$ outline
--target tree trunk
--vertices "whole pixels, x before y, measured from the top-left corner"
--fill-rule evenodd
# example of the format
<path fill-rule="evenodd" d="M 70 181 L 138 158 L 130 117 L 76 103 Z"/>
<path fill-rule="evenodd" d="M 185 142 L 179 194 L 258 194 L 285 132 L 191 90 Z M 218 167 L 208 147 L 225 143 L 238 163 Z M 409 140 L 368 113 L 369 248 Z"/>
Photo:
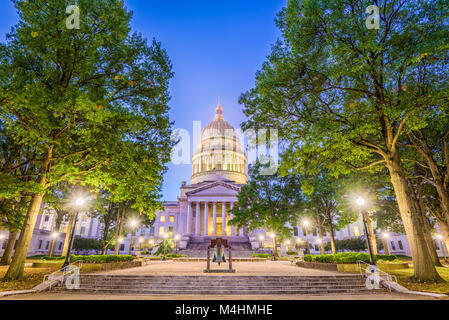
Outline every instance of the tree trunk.
<path fill-rule="evenodd" d="M 383 247 L 384 245 L 384 251 L 385 255 L 390 255 L 390 253 L 387 239 L 384 237 L 382 237 Z"/>
<path fill-rule="evenodd" d="M 399 209 L 410 247 L 414 266 L 414 274 L 413 279 L 418 282 L 439 282 L 443 281 L 436 269 L 430 253 L 428 247 L 422 228 L 424 222 L 421 214 L 416 212 L 408 185 L 398 152 L 394 152 L 389 160 L 387 164 L 390 174 L 391 180 L 395 193 Z"/>
<path fill-rule="evenodd" d="M 0 263 L 2 266 L 8 265 L 11 263 L 11 259 L 14 248 L 14 244 L 15 244 L 18 232 L 19 231 L 9 231 L 9 235 L 6 247 L 1 260 Z"/>
<path fill-rule="evenodd" d="M 68 227 L 67 225 L 65 236 L 62 254 L 60 254 L 64 257 L 68 256 L 67 255 L 70 242 L 71 232 L 72 232 L 75 215 L 75 214 L 73 211 L 69 216 Z"/>
<path fill-rule="evenodd" d="M 51 245 L 49 249 L 48 255 L 49 257 L 53 257 L 55 250 L 57 242 L 57 238 L 53 238 L 55 239 L 52 239 Z M 59 229 L 60 229 L 62 221 L 62 219 L 57 219 L 56 222 L 55 227 L 53 231 L 54 232 L 59 233 Z"/>
<path fill-rule="evenodd" d="M 25 219 L 23 226 L 21 230 L 20 234 L 14 255 L 11 263 L 6 274 L 5 273 L 4 280 L 7 281 L 19 280 L 23 279 L 23 274 L 25 262 L 27 255 L 33 232 L 42 202 L 43 198 L 43 194 L 35 194 L 32 198 Z"/>
<path fill-rule="evenodd" d="M 275 259 L 277 259 L 279 256 L 277 248 L 277 242 L 276 237 L 273 237 L 273 254 Z"/>
<path fill-rule="evenodd" d="M 436 248 L 434 241 L 432 237 L 432 229 L 429 221 L 426 216 L 426 210 L 422 193 L 422 185 L 418 185 L 417 192 L 415 195 L 415 202 L 417 210 L 421 215 L 423 220 L 423 231 L 427 245 L 428 245 L 429 252 L 434 262 L 435 266 L 442 266 L 437 253 Z"/>
<path fill-rule="evenodd" d="M 331 223 L 328 224 L 328 225 L 331 245 L 332 253 L 335 254 L 337 253 L 335 241 L 334 235 L 334 231 L 333 227 Z"/>
<path fill-rule="evenodd" d="M 369 214 L 367 212 L 366 214 L 366 221 L 369 235 L 367 235 L 371 245 L 372 250 L 374 255 L 378 255 L 377 242 L 376 238 L 372 224 L 372 220 Z"/>
<path fill-rule="evenodd" d="M 114 254 L 117 255 L 119 254 L 119 248 L 120 244 L 119 240 L 121 235 L 123 225 L 123 221 L 125 209 L 123 208 L 122 208 L 121 212 L 122 213 L 117 215 L 116 228 L 116 233 Z"/>
<path fill-rule="evenodd" d="M 321 219 L 319 215 L 319 212 L 317 207 L 316 209 L 316 216 L 317 224 L 319 232 L 319 236 L 321 241 L 320 244 L 320 251 L 321 255 L 324 255 L 326 252 L 325 248 L 324 235 L 324 230 Z"/>

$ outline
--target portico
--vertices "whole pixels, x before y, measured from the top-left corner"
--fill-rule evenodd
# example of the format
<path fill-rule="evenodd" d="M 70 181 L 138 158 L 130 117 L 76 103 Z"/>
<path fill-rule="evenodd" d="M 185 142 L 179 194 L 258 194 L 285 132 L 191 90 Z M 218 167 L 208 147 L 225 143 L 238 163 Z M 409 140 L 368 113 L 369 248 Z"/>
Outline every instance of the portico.
<path fill-rule="evenodd" d="M 187 208 L 186 225 L 187 226 L 186 233 L 190 235 L 201 236 L 237 236 L 239 235 L 244 236 L 244 232 L 243 229 L 241 233 L 228 223 L 232 218 L 230 211 L 233 207 L 236 200 L 222 199 L 211 200 L 209 199 L 189 199 Z"/>

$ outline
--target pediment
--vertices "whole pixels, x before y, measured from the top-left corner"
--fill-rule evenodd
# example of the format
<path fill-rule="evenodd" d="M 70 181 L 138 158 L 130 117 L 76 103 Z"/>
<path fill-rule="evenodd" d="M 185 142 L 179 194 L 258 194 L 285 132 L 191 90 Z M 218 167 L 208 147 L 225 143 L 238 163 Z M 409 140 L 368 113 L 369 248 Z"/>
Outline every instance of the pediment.
<path fill-rule="evenodd" d="M 238 186 L 221 181 L 217 181 L 200 187 L 191 191 L 187 192 L 186 195 L 196 195 L 194 196 L 203 195 L 235 195 L 240 191 L 240 187 Z"/>

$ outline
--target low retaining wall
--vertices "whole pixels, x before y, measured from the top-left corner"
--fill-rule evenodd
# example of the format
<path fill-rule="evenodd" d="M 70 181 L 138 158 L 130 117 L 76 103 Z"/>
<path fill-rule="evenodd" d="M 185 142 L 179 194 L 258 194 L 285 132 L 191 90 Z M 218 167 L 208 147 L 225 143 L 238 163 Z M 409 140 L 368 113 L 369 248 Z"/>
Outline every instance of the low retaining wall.
<path fill-rule="evenodd" d="M 359 272 L 358 264 L 345 264 L 329 263 L 311 262 L 299 261 L 295 264 L 300 267 L 316 269 L 329 271 L 348 272 Z M 387 272 L 391 270 L 404 269 L 409 268 L 408 263 L 394 263 L 389 264 L 377 264 L 380 270 Z"/>
<path fill-rule="evenodd" d="M 234 258 L 233 257 L 232 262 L 264 262 L 268 260 L 264 258 L 263 258 Z M 184 262 L 207 262 L 207 258 L 173 258 L 173 261 Z"/>
<path fill-rule="evenodd" d="M 81 266 L 81 272 L 88 272 L 105 271 L 130 268 L 139 267 L 143 265 L 143 261 L 130 261 L 126 262 L 102 263 L 83 263 Z M 32 268 L 47 268 L 62 267 L 63 262 L 54 263 L 44 262 L 36 262 L 38 263 L 33 263 Z"/>

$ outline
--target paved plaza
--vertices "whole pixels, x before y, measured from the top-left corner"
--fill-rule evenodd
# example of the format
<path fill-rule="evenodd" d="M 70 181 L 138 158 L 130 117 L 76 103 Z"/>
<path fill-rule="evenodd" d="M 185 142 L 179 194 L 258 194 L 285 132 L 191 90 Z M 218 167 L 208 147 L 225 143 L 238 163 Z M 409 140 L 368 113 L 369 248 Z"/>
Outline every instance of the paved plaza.
<path fill-rule="evenodd" d="M 235 275 L 246 276 L 312 276 L 346 275 L 342 273 L 312 269 L 300 268 L 288 261 L 274 261 L 252 262 L 233 262 L 233 268 L 237 272 L 233 274 L 227 273 L 202 273 L 206 266 L 206 262 L 188 262 L 166 261 L 152 261 L 147 265 L 142 267 L 105 272 L 100 274 L 117 275 L 185 275 L 231 276 Z M 220 266 L 216 263 L 211 263 L 211 269 L 215 270 L 217 269 L 224 270 L 229 269 L 229 264 L 225 263 Z"/>

